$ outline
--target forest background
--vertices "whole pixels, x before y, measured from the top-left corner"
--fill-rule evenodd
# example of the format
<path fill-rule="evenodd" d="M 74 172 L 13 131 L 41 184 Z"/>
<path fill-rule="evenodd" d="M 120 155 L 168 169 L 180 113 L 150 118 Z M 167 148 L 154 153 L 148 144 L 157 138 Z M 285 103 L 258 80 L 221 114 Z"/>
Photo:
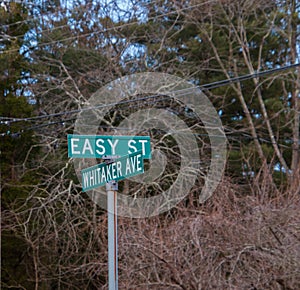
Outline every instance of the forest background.
<path fill-rule="evenodd" d="M 152 103 L 133 99 L 130 105 L 116 105 L 99 129 L 104 134 L 112 133 L 124 117 L 141 108 L 165 108 L 178 116 L 195 131 L 201 154 L 202 172 L 187 197 L 167 213 L 145 219 L 119 218 L 119 289 L 300 289 L 300 217 L 299 204 L 300 154 L 299 149 L 300 79 L 300 3 L 295 0 L 254 0 L 126 1 L 30 1 L 0 2 L 0 48 L 1 230 L 1 289 L 107 289 L 107 213 L 92 202 L 82 190 L 71 161 L 67 155 L 67 135 L 72 133 L 77 115 L 93 93 L 106 84 L 120 77 L 141 72 L 162 72 L 181 77 L 202 88 L 218 112 L 227 138 L 228 156 L 223 178 L 213 196 L 204 203 L 198 202 L 209 160 L 210 144 L 199 119 L 180 104 L 158 96 Z M 179 166 L 178 149 L 168 133 L 153 129 L 149 131 L 154 145 L 164 148 L 167 158 L 166 177 L 147 188 L 132 181 L 121 182 L 121 189 L 128 194 L 144 196 L 156 194 L 169 186 L 175 178 Z M 221 81 L 248 75 L 256 75 L 223 85 Z M 269 74 L 257 74 L 272 70 Z"/>

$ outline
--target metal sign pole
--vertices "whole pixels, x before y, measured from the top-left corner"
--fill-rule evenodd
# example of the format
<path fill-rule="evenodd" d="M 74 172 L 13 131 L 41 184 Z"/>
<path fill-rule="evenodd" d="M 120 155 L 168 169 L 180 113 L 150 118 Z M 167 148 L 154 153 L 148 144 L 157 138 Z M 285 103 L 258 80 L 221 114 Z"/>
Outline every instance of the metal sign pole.
<path fill-rule="evenodd" d="M 118 181 L 112 180 L 106 183 L 107 199 L 108 224 L 108 278 L 109 290 L 118 290 L 118 253 L 117 230 L 117 199 Z M 120 156 L 104 156 L 105 163 L 110 164 Z"/>
<path fill-rule="evenodd" d="M 114 180 L 106 183 L 107 197 L 108 223 L 108 270 L 109 286 L 109 290 L 118 290 L 118 255 L 117 232 L 117 197 L 118 183 Z"/>

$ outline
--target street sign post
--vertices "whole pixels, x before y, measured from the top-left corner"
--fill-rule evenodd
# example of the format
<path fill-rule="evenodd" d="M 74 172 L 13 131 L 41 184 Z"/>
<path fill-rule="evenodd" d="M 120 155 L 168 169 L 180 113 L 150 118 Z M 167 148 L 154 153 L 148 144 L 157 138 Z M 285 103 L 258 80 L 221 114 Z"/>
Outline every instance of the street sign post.
<path fill-rule="evenodd" d="M 117 195 L 118 185 L 117 181 L 140 174 L 144 172 L 144 164 L 143 159 L 151 159 L 151 145 L 149 136 L 110 136 L 68 135 L 68 156 L 75 158 L 102 158 L 106 162 L 81 170 L 83 191 L 87 191 L 106 184 L 107 198 L 108 222 L 108 276 L 109 290 L 118 290 L 118 258 L 117 235 Z"/>
<path fill-rule="evenodd" d="M 69 157 L 78 158 L 101 158 L 108 155 L 117 155 L 122 156 L 137 152 L 142 151 L 143 158 L 147 159 L 151 159 L 151 151 L 150 136 L 109 136 L 105 135 L 101 136 L 83 135 L 68 135 L 68 153 Z"/>

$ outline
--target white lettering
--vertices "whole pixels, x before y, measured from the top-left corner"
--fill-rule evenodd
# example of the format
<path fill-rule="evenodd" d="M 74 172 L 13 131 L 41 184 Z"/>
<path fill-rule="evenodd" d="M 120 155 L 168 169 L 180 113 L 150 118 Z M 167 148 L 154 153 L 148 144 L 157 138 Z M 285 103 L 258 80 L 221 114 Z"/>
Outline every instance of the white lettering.
<path fill-rule="evenodd" d="M 143 155 L 139 154 L 137 156 L 137 168 L 136 166 L 137 171 L 141 171 L 142 169 L 141 164 L 141 160 L 142 156 Z"/>
<path fill-rule="evenodd" d="M 132 170 L 133 173 L 135 171 L 136 163 L 136 156 L 134 156 L 130 158 L 131 162 Z"/>
<path fill-rule="evenodd" d="M 145 147 L 145 143 L 149 142 L 146 140 L 139 140 L 139 141 L 142 145 L 142 154 L 145 155 L 146 153 Z"/>
<path fill-rule="evenodd" d="M 90 186 L 91 186 L 95 185 L 94 170 L 90 170 L 92 171 L 89 171 L 90 175 Z"/>
<path fill-rule="evenodd" d="M 79 140 L 79 138 L 71 138 L 71 150 L 72 154 L 80 154 L 80 151 L 75 151 L 75 150 L 78 146 L 78 144 L 74 144 L 74 142 L 78 142 Z"/>
<path fill-rule="evenodd" d="M 136 152 L 137 152 L 137 148 L 136 147 L 132 145 L 133 144 L 131 143 L 136 144 L 136 141 L 134 140 L 129 140 L 128 142 L 128 146 L 129 148 L 135 150 L 133 151 L 128 150 L 128 154 L 130 154 Z"/>
<path fill-rule="evenodd" d="M 82 187 L 87 188 L 89 186 L 89 182 L 87 181 L 89 181 L 88 176 L 88 172 L 84 172 L 83 175 L 83 182 L 84 186 Z"/>
<path fill-rule="evenodd" d="M 91 143 L 90 145 L 89 139 L 85 139 L 84 145 L 82 150 L 82 154 L 87 154 L 84 152 L 88 150 L 88 152 L 89 150 L 91 155 L 92 155 L 94 154 L 92 148 Z"/>
<path fill-rule="evenodd" d="M 119 141 L 118 139 L 114 140 L 114 143 L 112 143 L 112 142 L 109 138 L 108 141 L 107 139 L 108 143 L 110 143 L 112 151 L 111 154 L 114 155 L 115 155 L 115 148 L 117 144 Z"/>
<path fill-rule="evenodd" d="M 107 178 L 106 177 L 104 168 L 102 168 L 101 181 L 101 182 L 105 182 L 103 181 L 107 182 Z"/>
<path fill-rule="evenodd" d="M 104 141 L 103 139 L 97 139 L 96 143 L 96 147 L 100 149 L 101 149 L 101 151 L 97 149 L 96 148 L 96 153 L 100 155 L 104 155 L 105 153 L 105 147 L 99 143 L 102 143 L 103 145 Z"/>
<path fill-rule="evenodd" d="M 101 179 L 100 168 L 98 168 L 96 169 L 97 173 L 97 182 L 99 183 Z"/>
<path fill-rule="evenodd" d="M 118 177 L 122 176 L 122 163 L 119 161 L 116 162 L 117 171 L 117 175 Z"/>
<path fill-rule="evenodd" d="M 130 161 L 128 157 L 126 160 L 126 173 L 124 174 L 128 175 L 128 171 L 130 175 L 131 173 Z"/>
<path fill-rule="evenodd" d="M 106 169 L 107 182 L 111 180 L 112 180 L 111 174 L 110 170 L 112 169 L 110 169 L 112 164 L 109 164 L 105 167 Z"/>
<path fill-rule="evenodd" d="M 112 171 L 112 178 L 115 179 L 117 178 L 116 173 L 116 163 L 112 163 L 111 165 Z"/>

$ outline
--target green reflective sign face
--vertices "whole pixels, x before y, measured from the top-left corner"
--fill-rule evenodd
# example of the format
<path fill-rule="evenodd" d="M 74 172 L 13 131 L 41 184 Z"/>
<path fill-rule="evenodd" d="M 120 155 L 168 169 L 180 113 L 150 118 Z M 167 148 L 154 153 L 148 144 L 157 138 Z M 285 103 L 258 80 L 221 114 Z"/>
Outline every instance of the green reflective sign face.
<path fill-rule="evenodd" d="M 143 157 L 142 152 L 137 152 L 121 157 L 108 164 L 104 163 L 99 164 L 92 167 L 87 168 L 81 171 L 82 177 L 82 185 L 83 191 L 85 191 L 96 188 L 103 185 L 112 180 L 120 180 L 143 173 L 144 171 Z"/>
<path fill-rule="evenodd" d="M 111 155 L 123 156 L 140 151 L 142 151 L 143 158 L 151 159 L 151 145 L 149 136 L 106 136 L 74 135 L 68 135 L 68 156 L 75 158 L 100 158 Z"/>

